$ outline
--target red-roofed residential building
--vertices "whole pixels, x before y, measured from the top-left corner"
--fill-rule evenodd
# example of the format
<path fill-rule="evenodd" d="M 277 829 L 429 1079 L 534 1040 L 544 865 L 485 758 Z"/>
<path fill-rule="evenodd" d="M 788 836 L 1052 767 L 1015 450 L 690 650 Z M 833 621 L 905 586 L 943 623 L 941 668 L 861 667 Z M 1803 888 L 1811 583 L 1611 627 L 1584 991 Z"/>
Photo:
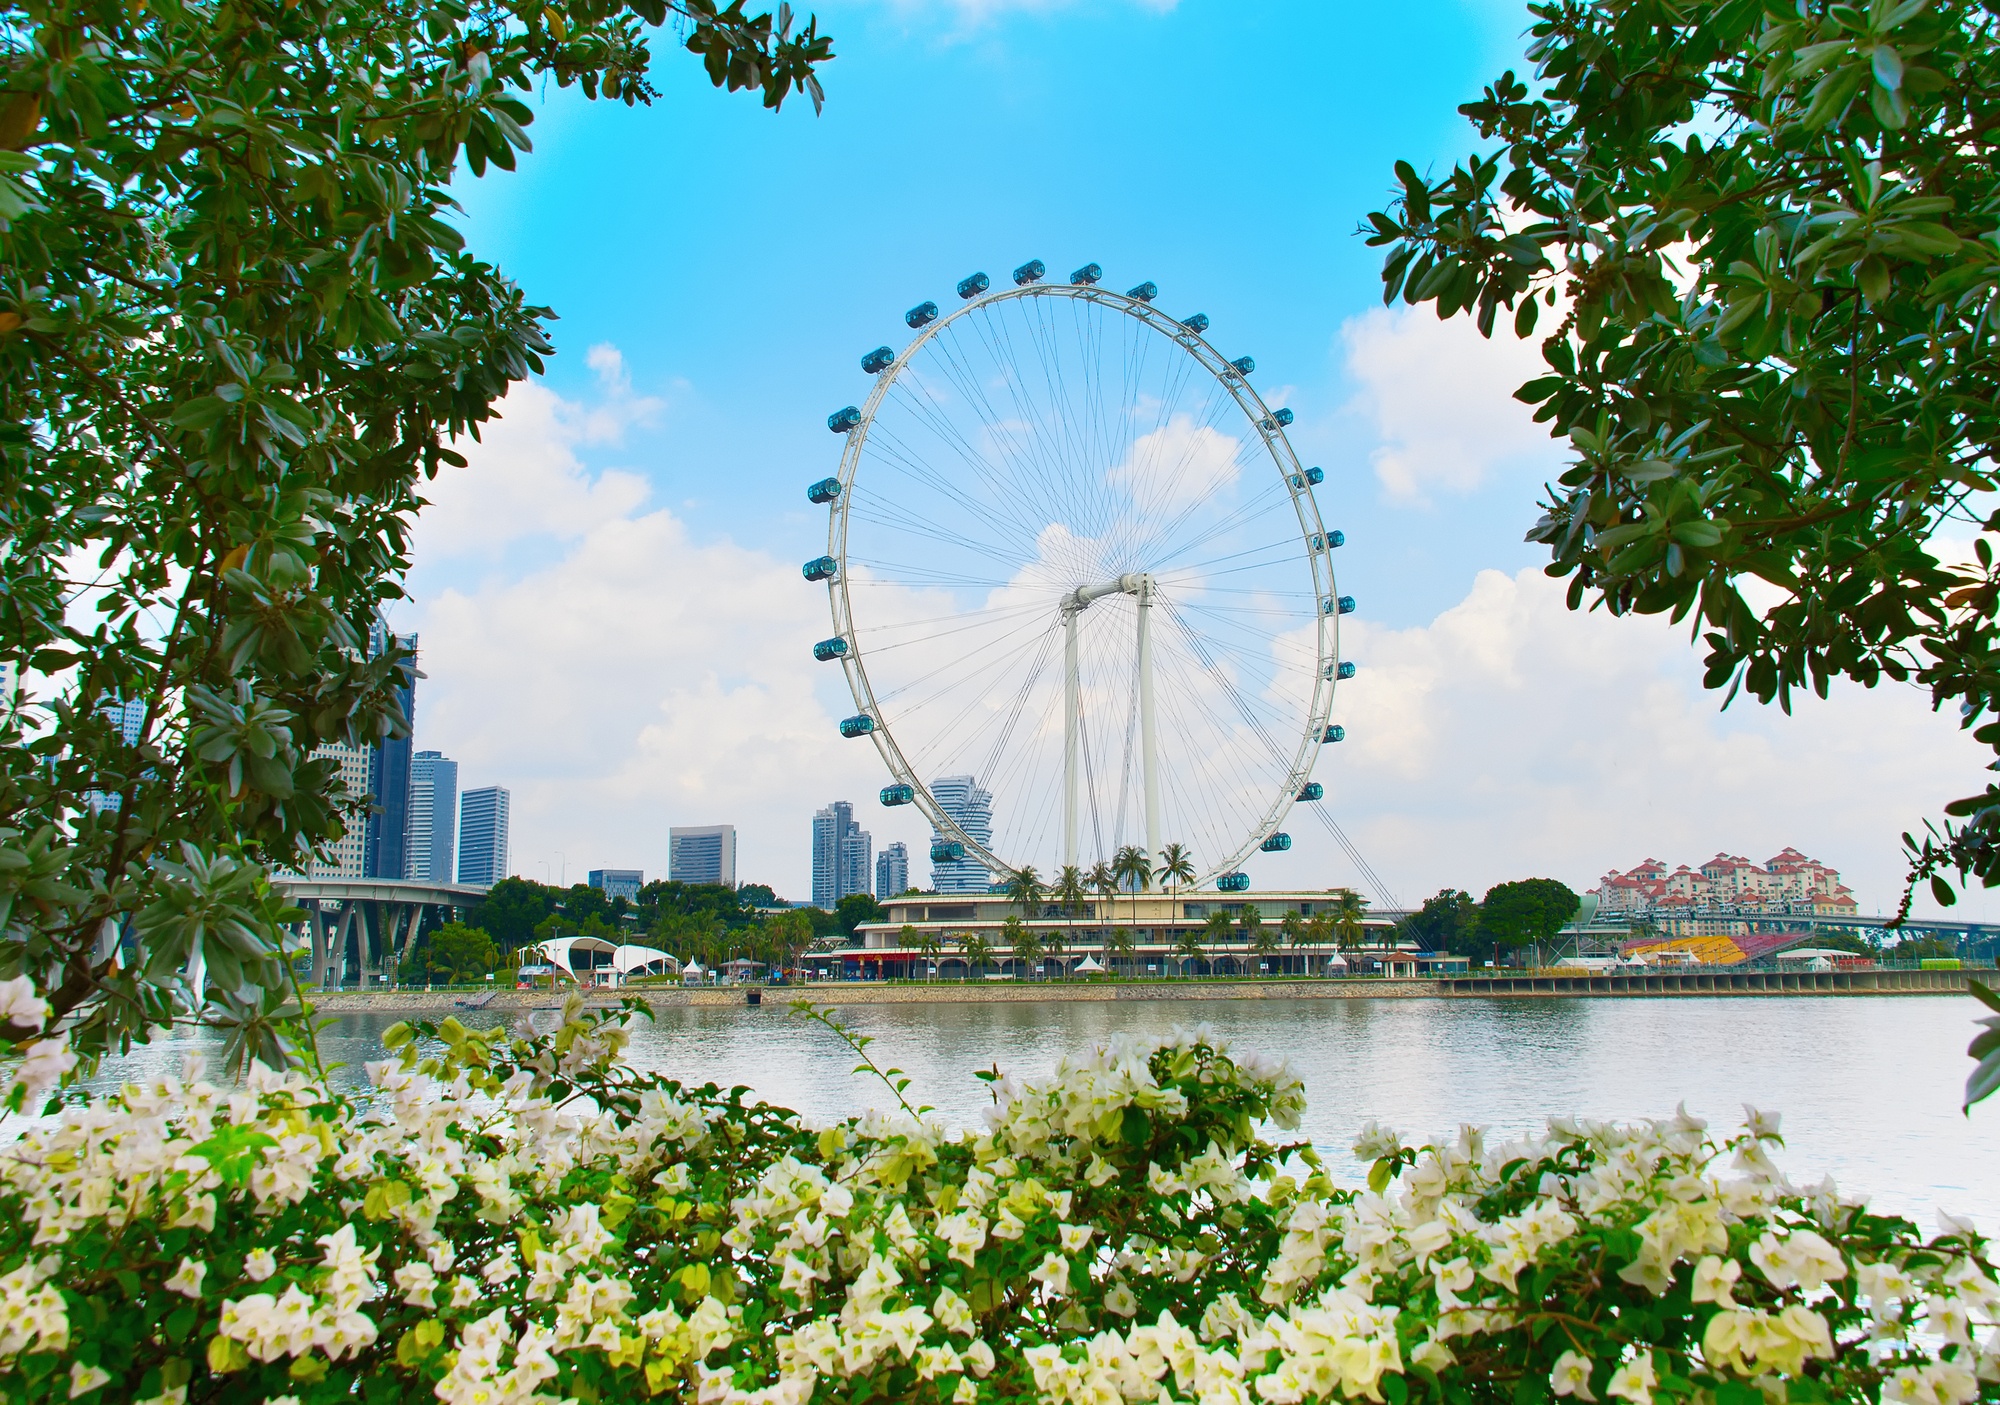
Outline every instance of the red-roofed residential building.
<path fill-rule="evenodd" d="M 1806 914 L 1843 915 L 1857 912 L 1857 902 L 1833 868 L 1788 847 L 1761 866 L 1740 855 L 1718 854 L 1696 869 L 1681 865 L 1670 872 L 1662 862 L 1650 858 L 1626 872 L 1606 874 L 1596 889 L 1599 914 L 1640 917 L 1672 936 L 1731 935 L 1750 932 L 1754 919 Z"/>

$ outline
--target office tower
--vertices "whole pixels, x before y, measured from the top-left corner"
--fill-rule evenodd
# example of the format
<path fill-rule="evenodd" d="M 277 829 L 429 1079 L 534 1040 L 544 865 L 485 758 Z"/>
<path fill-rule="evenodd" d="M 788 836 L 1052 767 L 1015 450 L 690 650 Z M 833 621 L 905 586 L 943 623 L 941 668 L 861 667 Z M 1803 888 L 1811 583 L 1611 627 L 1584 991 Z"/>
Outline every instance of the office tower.
<path fill-rule="evenodd" d="M 736 831 L 732 824 L 696 827 L 674 827 L 670 829 L 669 878 L 683 883 L 723 885 L 732 888 L 737 887 L 736 848 Z"/>
<path fill-rule="evenodd" d="M 331 846 L 327 861 L 314 860 L 307 865 L 306 874 L 309 879 L 366 877 L 366 824 L 354 812 L 342 810 L 347 832 Z M 350 800 L 368 795 L 373 748 L 328 744 L 317 748 L 312 755 L 317 758 L 336 761 L 338 778 L 344 785 Z"/>
<path fill-rule="evenodd" d="M 851 893 L 869 893 L 872 865 L 872 836 L 855 822 L 851 802 L 837 801 L 815 813 L 813 824 L 813 905 L 830 911 L 844 897 Z"/>
<path fill-rule="evenodd" d="M 436 751 L 418 751 L 412 757 L 406 849 L 405 876 L 412 881 L 449 883 L 454 870 L 457 806 L 458 764 Z"/>
<path fill-rule="evenodd" d="M 588 885 L 603 892 L 607 899 L 623 897 L 629 901 L 635 901 L 644 882 L 643 870 L 600 869 L 588 871 Z"/>
<path fill-rule="evenodd" d="M 968 836 L 983 845 L 990 845 L 992 832 L 992 796 L 969 775 L 939 777 L 931 783 L 931 794 L 945 814 Z M 986 893 L 992 880 L 986 867 L 969 856 L 961 860 L 931 862 L 932 886 L 940 893 Z M 933 845 L 946 842 L 948 836 L 933 829 Z"/>
<path fill-rule="evenodd" d="M 460 803 L 458 881 L 463 884 L 489 887 L 510 874 L 509 835 L 510 793 L 505 787 L 491 786 L 465 792 Z"/>
<path fill-rule="evenodd" d="M 408 734 L 401 738 L 385 739 L 370 749 L 367 791 L 372 800 L 365 829 L 365 876 L 393 880 L 407 877 L 408 826 L 412 765 L 412 740 Z M 415 657 L 407 663 L 394 693 L 406 721 L 414 718 Z M 378 618 L 370 632 L 370 656 L 383 653 L 392 641 L 417 649 L 417 636 L 393 636 Z"/>
<path fill-rule="evenodd" d="M 878 899 L 889 899 L 907 890 L 909 871 L 907 845 L 899 841 L 887 845 L 877 858 L 875 865 L 875 894 Z"/>

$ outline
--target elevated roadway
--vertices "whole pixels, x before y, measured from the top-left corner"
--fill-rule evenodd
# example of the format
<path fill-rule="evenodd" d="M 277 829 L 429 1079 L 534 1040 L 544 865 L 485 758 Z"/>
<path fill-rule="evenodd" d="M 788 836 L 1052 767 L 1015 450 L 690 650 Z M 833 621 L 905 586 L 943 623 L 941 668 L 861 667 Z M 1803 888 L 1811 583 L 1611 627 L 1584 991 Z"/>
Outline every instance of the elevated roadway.
<path fill-rule="evenodd" d="M 342 988 L 352 973 L 359 988 L 392 985 L 408 947 L 427 922 L 438 927 L 484 899 L 486 888 L 472 885 L 361 878 L 286 878 L 274 879 L 274 887 L 307 914 L 304 925 L 312 948 L 312 983 L 322 988 Z"/>

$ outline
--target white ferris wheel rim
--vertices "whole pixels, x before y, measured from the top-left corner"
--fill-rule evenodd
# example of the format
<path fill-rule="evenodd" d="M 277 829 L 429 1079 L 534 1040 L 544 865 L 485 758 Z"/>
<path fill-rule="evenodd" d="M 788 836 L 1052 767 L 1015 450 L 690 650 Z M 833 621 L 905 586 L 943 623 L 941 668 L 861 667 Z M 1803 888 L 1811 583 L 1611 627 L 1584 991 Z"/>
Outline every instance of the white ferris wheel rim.
<path fill-rule="evenodd" d="M 939 833 L 963 845 L 965 856 L 1006 877 L 1024 868 L 970 835 L 943 809 L 899 745 L 871 684 L 848 589 L 847 522 L 856 478 L 878 410 L 915 355 L 951 325 L 973 313 L 1012 300 L 1041 297 L 1064 298 L 1127 315 L 1184 350 L 1230 394 L 1257 435 L 1298 516 L 1300 548 L 1310 568 L 1318 602 L 1313 693 L 1287 776 L 1259 821 L 1223 860 L 1200 867 L 1190 887 L 1200 888 L 1238 869 L 1279 827 L 1311 777 L 1331 713 L 1339 661 L 1337 593 L 1331 557 L 1327 532 L 1304 470 L 1276 418 L 1247 378 L 1198 332 L 1142 299 L 1089 284 L 1034 281 L 977 295 L 928 322 L 876 377 L 856 424 L 847 431 L 838 473 L 839 491 L 830 505 L 827 554 L 836 565 L 827 582 L 835 636 L 847 645 L 839 660 L 859 715 L 872 719 L 869 735 L 896 784 L 911 788 L 913 802 Z"/>

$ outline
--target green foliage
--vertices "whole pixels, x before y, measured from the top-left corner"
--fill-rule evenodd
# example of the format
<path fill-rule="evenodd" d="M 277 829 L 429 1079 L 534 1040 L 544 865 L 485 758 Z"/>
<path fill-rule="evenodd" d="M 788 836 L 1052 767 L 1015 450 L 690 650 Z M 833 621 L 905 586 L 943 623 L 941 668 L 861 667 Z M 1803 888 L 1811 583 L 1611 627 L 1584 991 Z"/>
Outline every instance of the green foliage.
<path fill-rule="evenodd" d="M 1034 928 L 1024 923 L 1018 915 L 1009 913 L 1002 925 L 1001 940 L 1005 948 L 1024 968 L 1020 974 L 1026 975 L 1038 972 L 1046 951 L 1042 935 Z"/>
<path fill-rule="evenodd" d="M 1885 958 L 1903 961 L 1942 958 L 1956 958 L 1960 953 L 1954 943 L 1933 936 L 1909 936 L 1881 953 Z M 1813 945 L 1821 945 L 1816 937 Z"/>
<path fill-rule="evenodd" d="M 1447 887 L 1424 902 L 1418 911 L 1409 915 L 1402 924 L 1403 933 L 1426 950 L 1443 951 L 1456 955 L 1475 956 L 1483 949 L 1490 951 L 1492 943 L 1481 936 L 1479 928 L 1479 906 L 1469 893 Z"/>
<path fill-rule="evenodd" d="M 420 973 L 415 979 L 427 979 L 443 983 L 455 983 L 474 980 L 494 970 L 499 960 L 499 952 L 490 935 L 482 929 L 452 922 L 429 934 L 413 956 Z"/>
<path fill-rule="evenodd" d="M 1551 575 L 1570 577 L 1569 604 L 1686 619 L 1708 647 L 1706 684 L 1788 706 L 1801 688 L 1825 696 L 1832 679 L 1916 681 L 1983 742 L 2000 750 L 2000 572 L 1983 537 L 1974 563 L 1942 559 L 1938 535 L 1991 532 L 2000 371 L 1991 330 L 2000 280 L 2000 148 L 1991 114 L 2000 98 L 2000 15 L 1973 0 L 1804 6 L 1645 0 L 1622 5 L 1531 4 L 1535 91 L 1507 73 L 1461 110 L 1498 150 L 1431 180 L 1400 162 L 1396 203 L 1371 217 L 1371 243 L 1388 246 L 1384 297 L 1474 313 L 1484 334 L 1508 308 L 1517 336 L 1531 335 L 1544 311 L 1561 317 L 1541 346 L 1548 370 L 1516 392 L 1575 452 L 1529 536 L 1551 550 Z M 1951 903 L 1947 871 L 2000 884 L 2000 786 L 1949 805 L 1950 821 L 1910 844 L 1913 876 Z"/>
<path fill-rule="evenodd" d="M 1577 895 L 1558 880 L 1536 878 L 1500 884 L 1488 890 L 1478 912 L 1478 927 L 1485 939 L 1506 948 L 1548 944 L 1562 928 L 1576 917 L 1580 905 Z"/>
<path fill-rule="evenodd" d="M 537 927 L 552 915 L 558 891 L 519 877 L 506 877 L 493 884 L 469 918 L 470 924 L 487 931 L 502 950 L 513 950 L 539 939 Z"/>
<path fill-rule="evenodd" d="M 775 907 L 779 903 L 774 890 L 767 884 L 743 884 L 736 891 L 736 897 L 739 908 L 746 910 L 753 910 L 759 907 Z"/>
<path fill-rule="evenodd" d="M 887 911 L 870 893 L 860 892 L 846 895 L 839 900 L 833 913 L 840 933 L 849 938 L 854 937 L 858 926 L 864 923 L 879 923 L 887 920 Z"/>
<path fill-rule="evenodd" d="M 715 84 L 757 91 L 771 108 L 796 89 L 820 98 L 813 68 L 831 55 L 816 29 L 695 0 L 507 0 L 478 6 L 371 0 L 154 0 L 5 0 L 6 73 L 0 115 L 0 653 L 39 699 L 0 716 L 0 976 L 26 975 L 87 1060 L 190 1012 L 233 1030 L 235 1057 L 289 1058 L 283 1023 L 297 1015 L 280 929 L 298 916 L 272 897 L 267 872 L 301 865 L 357 823 L 366 797 L 345 792 L 322 744 L 367 744 L 408 731 L 393 694 L 412 664 L 404 648 L 368 649 L 380 606 L 399 596 L 420 489 L 512 384 L 542 369 L 549 312 L 463 247 L 447 187 L 460 173 L 513 168 L 528 147 L 529 95 L 548 82 L 631 103 L 649 101 L 647 27 L 671 17 Z M 114 727 L 100 704 L 109 697 L 145 700 L 135 740 Z M 118 929 L 129 922 L 141 944 L 136 965 L 115 961 Z"/>
<path fill-rule="evenodd" d="M 1384 1405 L 1545 1405 L 1554 1396 L 1645 1405 L 2000 1401 L 1988 1347 L 1965 1330 L 2000 1302 L 1987 1241 L 1951 1221 L 1936 1238 L 1822 1187 L 1800 1190 L 1775 1166 L 1776 1120 L 1755 1113 L 1743 1133 L 1717 1140 L 1686 1115 L 1636 1125 L 1562 1123 L 1503 1147 L 1468 1127 L 1454 1144 L 1416 1149 L 1371 1124 L 1353 1146 L 1369 1189 L 1339 1186 L 1310 1143 L 1275 1140 L 1300 1125 L 1304 1089 L 1282 1066 L 1227 1053 L 1196 1034 L 1072 1055 L 1045 1081 L 985 1073 L 995 1105 L 980 1131 L 949 1133 L 831 1012 L 802 1005 L 893 1092 L 899 1109 L 818 1126 L 736 1089 L 684 1085 L 620 1062 L 639 1003 L 591 1014 L 574 998 L 552 1034 L 527 1040 L 447 1021 L 393 1027 L 375 1093 L 357 1099 L 260 1069 L 240 1093 L 170 1080 L 97 1098 L 23 1134 L 0 1166 L 0 1390 L 20 1404 L 174 1398 L 228 1405 L 507 1401 L 863 1402 L 1380 1401 Z"/>

